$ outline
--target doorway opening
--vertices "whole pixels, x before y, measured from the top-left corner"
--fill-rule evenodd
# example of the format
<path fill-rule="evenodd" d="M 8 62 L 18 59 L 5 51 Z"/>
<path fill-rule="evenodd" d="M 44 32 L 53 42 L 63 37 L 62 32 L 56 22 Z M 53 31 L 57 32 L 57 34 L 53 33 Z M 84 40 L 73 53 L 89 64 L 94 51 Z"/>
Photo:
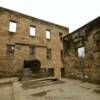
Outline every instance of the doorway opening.
<path fill-rule="evenodd" d="M 24 66 L 22 67 L 26 68 L 30 68 L 29 61 L 28 60 L 24 60 Z"/>
<path fill-rule="evenodd" d="M 54 77 L 54 68 L 48 68 L 48 72 L 50 77 Z"/>
<path fill-rule="evenodd" d="M 34 73 L 38 73 L 40 71 L 41 63 L 39 60 L 31 60 L 29 63 L 31 71 Z"/>
<path fill-rule="evenodd" d="M 33 78 L 36 78 L 38 75 L 39 70 L 40 71 L 41 64 L 39 60 L 24 60 L 23 65 L 23 70 L 22 68 L 21 72 L 19 76 L 19 80 L 28 80 Z M 33 76 L 34 74 L 34 77 Z"/>
<path fill-rule="evenodd" d="M 61 77 L 64 78 L 65 76 L 65 68 L 61 68 Z"/>

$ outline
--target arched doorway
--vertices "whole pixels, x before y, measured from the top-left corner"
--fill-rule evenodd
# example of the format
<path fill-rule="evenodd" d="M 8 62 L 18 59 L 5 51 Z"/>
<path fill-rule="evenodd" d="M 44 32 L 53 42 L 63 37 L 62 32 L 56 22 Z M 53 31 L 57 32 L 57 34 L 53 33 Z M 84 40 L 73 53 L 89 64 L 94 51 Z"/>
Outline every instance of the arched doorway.
<path fill-rule="evenodd" d="M 36 59 L 37 60 L 33 60 L 29 61 L 30 68 L 33 73 L 38 73 L 40 71 L 41 63 L 40 61 Z"/>
<path fill-rule="evenodd" d="M 38 75 L 39 70 L 40 72 L 41 62 L 39 60 L 35 59 L 36 60 L 24 60 L 23 64 L 23 68 L 20 74 L 19 79 L 20 80 L 28 80 L 33 78 L 33 74 L 34 75 L 36 75 L 34 77 L 37 77 Z"/>

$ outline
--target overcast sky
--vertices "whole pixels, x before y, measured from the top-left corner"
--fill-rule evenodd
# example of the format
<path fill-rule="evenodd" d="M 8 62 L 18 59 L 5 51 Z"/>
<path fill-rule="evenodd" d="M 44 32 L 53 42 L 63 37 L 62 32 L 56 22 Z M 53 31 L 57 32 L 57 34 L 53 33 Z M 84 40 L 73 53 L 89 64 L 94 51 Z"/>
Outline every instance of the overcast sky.
<path fill-rule="evenodd" d="M 97 17 L 100 16 L 100 0 L 0 0 L 0 6 L 3 7 L 11 9 L 22 13 L 42 19 L 55 23 L 68 27 L 69 27 L 70 32 L 71 32 L 83 25 Z"/>

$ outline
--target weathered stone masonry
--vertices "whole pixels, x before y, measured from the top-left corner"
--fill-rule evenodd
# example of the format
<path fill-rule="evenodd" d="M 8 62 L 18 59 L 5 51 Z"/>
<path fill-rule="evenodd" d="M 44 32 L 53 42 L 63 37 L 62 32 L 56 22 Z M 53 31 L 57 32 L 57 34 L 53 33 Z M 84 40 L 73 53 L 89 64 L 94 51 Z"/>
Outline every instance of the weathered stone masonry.
<path fill-rule="evenodd" d="M 64 37 L 64 65 L 66 69 L 66 76 L 69 77 L 81 79 L 85 79 L 92 82 L 100 83 L 100 17 L 97 18 L 83 26 L 70 34 Z M 80 64 L 78 54 L 78 48 L 81 48 L 79 47 L 84 47 L 85 49 L 84 63 L 82 66 Z"/>
<path fill-rule="evenodd" d="M 13 11 L 3 8 L 0 7 L 0 76 L 4 77 L 7 76 L 19 76 L 20 71 L 23 69 L 24 60 L 30 60 L 38 59 L 41 63 L 41 68 L 45 68 L 48 70 L 49 68 L 53 68 L 56 77 L 60 77 L 61 73 L 61 68 L 63 68 L 63 64 L 61 60 L 61 56 L 60 53 L 62 49 L 63 51 L 63 44 L 61 40 L 60 41 L 60 37 L 59 33 L 62 33 L 62 36 L 64 36 L 68 34 L 68 28 L 62 26 L 49 22 L 32 17 Z M 17 26 L 17 28 L 15 33 L 11 32 L 9 32 L 9 22 L 11 21 L 16 22 Z M 7 46 L 11 46 L 10 45 L 14 46 L 15 49 L 13 57 L 12 55 L 7 55 Z M 29 28 L 30 26 L 34 26 L 36 29 L 36 36 L 34 37 L 30 36 L 29 33 Z M 30 48 L 31 46 L 35 47 L 35 56 L 33 56 L 29 54 Z M 50 30 L 51 34 L 50 40 L 46 39 L 45 32 L 46 30 Z M 51 49 L 51 53 L 52 57 L 51 59 L 47 59 L 47 49 Z"/>
<path fill-rule="evenodd" d="M 65 68 L 65 71 L 66 77 L 70 77 L 80 79 L 85 79 L 92 82 L 100 83 L 100 17 L 97 18 L 78 29 L 70 34 L 68 34 L 68 28 L 63 26 L 58 25 L 53 23 L 42 20 L 26 15 L 10 10 L 3 8 L 0 7 L 0 77 L 15 76 L 20 76 L 20 74 L 24 68 L 25 67 L 27 67 L 27 63 L 25 66 L 25 61 L 33 61 L 38 60 L 41 64 L 41 69 L 45 69 L 48 73 L 50 68 L 51 71 L 55 70 L 54 71 L 54 76 L 58 78 L 62 77 L 61 76 L 61 70 Z M 83 58 L 79 58 L 78 53 L 78 49 L 82 47 L 86 48 L 85 49 L 85 55 Z M 15 22 L 16 24 L 16 32 L 10 32 L 9 29 L 10 22 Z M 31 36 L 30 33 L 30 27 L 32 27 L 34 32 L 34 27 L 35 29 L 35 36 Z M 47 31 L 49 35 L 50 32 L 50 36 L 48 40 L 46 37 L 46 31 Z M 63 41 L 62 40 L 62 36 L 63 38 L 64 36 Z M 65 74 L 63 73 L 62 73 L 63 76 Z M 63 49 L 64 47 L 64 51 L 63 53 Z"/>

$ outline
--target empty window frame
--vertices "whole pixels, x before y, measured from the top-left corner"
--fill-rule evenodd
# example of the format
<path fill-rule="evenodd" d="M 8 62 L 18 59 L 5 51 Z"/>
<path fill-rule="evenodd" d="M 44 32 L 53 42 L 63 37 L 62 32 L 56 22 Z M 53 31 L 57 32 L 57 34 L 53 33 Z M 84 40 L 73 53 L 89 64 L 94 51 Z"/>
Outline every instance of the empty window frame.
<path fill-rule="evenodd" d="M 51 59 L 52 58 L 51 49 L 47 49 L 47 59 Z"/>
<path fill-rule="evenodd" d="M 83 68 L 85 67 L 84 59 L 85 53 L 85 47 L 81 47 L 77 49 L 78 51 L 78 56 L 80 67 Z"/>
<path fill-rule="evenodd" d="M 34 36 L 32 37 L 36 36 L 36 27 L 34 26 L 30 26 L 30 36 Z"/>
<path fill-rule="evenodd" d="M 17 24 L 15 21 L 10 21 L 9 24 L 9 32 L 14 32 L 15 34 L 16 30 Z"/>
<path fill-rule="evenodd" d="M 61 60 L 62 62 L 63 60 L 64 51 L 62 50 L 60 50 L 60 54 Z"/>
<path fill-rule="evenodd" d="M 59 35 L 60 40 L 62 41 L 63 37 L 63 33 L 60 32 Z"/>
<path fill-rule="evenodd" d="M 46 30 L 46 39 L 50 40 L 51 36 L 51 31 L 50 30 Z"/>
<path fill-rule="evenodd" d="M 35 47 L 33 46 L 34 47 L 30 47 L 29 55 L 30 54 L 31 55 L 35 55 Z"/>
<path fill-rule="evenodd" d="M 83 57 L 84 59 L 85 53 L 85 47 L 81 47 L 79 48 L 78 49 L 78 57 Z"/>
<path fill-rule="evenodd" d="M 13 45 L 7 45 L 7 56 L 13 56 L 15 51 L 15 46 Z"/>

